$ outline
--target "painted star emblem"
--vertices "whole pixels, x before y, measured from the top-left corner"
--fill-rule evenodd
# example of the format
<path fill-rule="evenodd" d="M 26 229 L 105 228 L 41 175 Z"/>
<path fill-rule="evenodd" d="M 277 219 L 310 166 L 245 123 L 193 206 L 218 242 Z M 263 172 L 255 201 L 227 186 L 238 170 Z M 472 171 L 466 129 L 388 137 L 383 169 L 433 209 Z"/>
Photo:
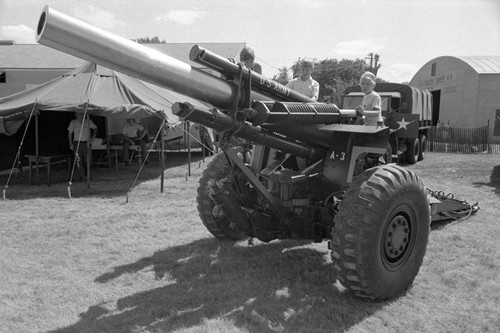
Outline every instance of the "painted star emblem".
<path fill-rule="evenodd" d="M 411 123 L 415 122 L 415 120 L 408 122 L 406 121 L 404 117 L 402 117 L 401 121 L 396 122 L 399 124 L 399 128 L 396 130 L 402 129 L 400 128 L 405 128 L 403 129 L 408 130 L 407 125 L 411 124 Z"/>

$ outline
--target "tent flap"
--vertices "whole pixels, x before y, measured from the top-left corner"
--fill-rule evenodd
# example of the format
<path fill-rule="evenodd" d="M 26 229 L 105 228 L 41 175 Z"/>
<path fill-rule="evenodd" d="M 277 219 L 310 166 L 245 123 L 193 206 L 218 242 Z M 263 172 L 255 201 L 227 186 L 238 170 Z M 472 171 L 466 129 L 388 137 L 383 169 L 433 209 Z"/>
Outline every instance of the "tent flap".
<path fill-rule="evenodd" d="M 16 133 L 19 128 L 20 128 L 24 121 L 24 117 L 23 119 L 11 120 L 7 122 L 4 121 L 4 118 L 0 117 L 0 134 L 4 134 L 10 136 Z"/>

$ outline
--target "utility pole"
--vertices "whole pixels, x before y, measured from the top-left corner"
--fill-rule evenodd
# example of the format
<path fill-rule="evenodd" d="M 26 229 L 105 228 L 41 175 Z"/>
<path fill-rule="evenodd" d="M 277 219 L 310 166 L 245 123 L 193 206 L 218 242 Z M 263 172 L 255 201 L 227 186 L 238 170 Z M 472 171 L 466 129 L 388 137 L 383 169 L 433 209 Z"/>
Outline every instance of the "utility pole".
<path fill-rule="evenodd" d="M 377 54 L 374 55 L 375 62 L 373 74 L 376 76 L 377 76 L 378 71 L 381 65 L 379 62 L 379 57 L 381 57 Z"/>
<path fill-rule="evenodd" d="M 370 61 L 369 71 L 373 73 L 376 77 L 379 68 L 380 68 L 379 60 L 380 56 L 371 52 L 367 55 L 369 56 L 364 59 L 369 59 Z M 374 63 L 375 61 L 375 65 Z"/>
<path fill-rule="evenodd" d="M 370 60 L 370 64 L 369 71 L 373 73 L 373 58 L 374 54 L 373 53 L 369 53 L 367 58 L 364 59 L 368 59 Z"/>

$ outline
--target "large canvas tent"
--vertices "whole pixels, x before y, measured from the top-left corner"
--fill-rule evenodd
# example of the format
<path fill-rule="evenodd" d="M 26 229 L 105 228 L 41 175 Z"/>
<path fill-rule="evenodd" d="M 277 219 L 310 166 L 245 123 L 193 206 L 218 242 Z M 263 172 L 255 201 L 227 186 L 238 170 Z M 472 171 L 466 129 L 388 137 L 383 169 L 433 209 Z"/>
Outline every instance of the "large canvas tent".
<path fill-rule="evenodd" d="M 17 149 L 20 139 L 20 128 L 26 124 L 31 115 L 39 117 L 39 141 L 41 145 L 40 149 L 50 153 L 56 153 L 58 149 L 67 149 L 67 127 L 69 122 L 73 117 L 73 112 L 86 112 L 92 116 L 104 117 L 109 121 L 97 121 L 99 132 L 98 136 L 102 137 L 120 132 L 126 118 L 145 118 L 151 132 L 157 130 L 165 117 L 168 123 L 178 123 L 178 118 L 171 113 L 171 107 L 173 103 L 186 101 L 198 107 L 205 107 L 202 103 L 198 101 L 166 89 L 159 87 L 92 63 L 86 63 L 60 77 L 38 86 L 0 99 L 0 165 L 0 169 L 4 169 L 14 158 L 12 147 L 8 147 L 9 141 L 11 146 L 15 143 Z M 33 142 L 34 130 L 30 130 L 26 140 L 27 150 L 33 150 Z"/>

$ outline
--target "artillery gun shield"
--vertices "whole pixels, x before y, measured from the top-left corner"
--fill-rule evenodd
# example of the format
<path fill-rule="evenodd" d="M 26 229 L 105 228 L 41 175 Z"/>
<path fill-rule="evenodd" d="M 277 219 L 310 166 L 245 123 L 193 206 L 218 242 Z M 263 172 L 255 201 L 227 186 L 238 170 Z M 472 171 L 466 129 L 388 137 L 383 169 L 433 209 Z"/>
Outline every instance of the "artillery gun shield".
<path fill-rule="evenodd" d="M 367 170 L 357 177 L 345 194 L 338 208 L 338 214 L 334 217 L 335 226 L 332 231 L 332 240 L 330 244 L 332 259 L 340 281 L 355 295 L 364 299 L 377 300 L 389 299 L 402 293 L 411 285 L 419 270 L 425 254 L 430 228 L 430 210 L 425 188 L 415 173 L 395 165 L 382 165 Z"/>

